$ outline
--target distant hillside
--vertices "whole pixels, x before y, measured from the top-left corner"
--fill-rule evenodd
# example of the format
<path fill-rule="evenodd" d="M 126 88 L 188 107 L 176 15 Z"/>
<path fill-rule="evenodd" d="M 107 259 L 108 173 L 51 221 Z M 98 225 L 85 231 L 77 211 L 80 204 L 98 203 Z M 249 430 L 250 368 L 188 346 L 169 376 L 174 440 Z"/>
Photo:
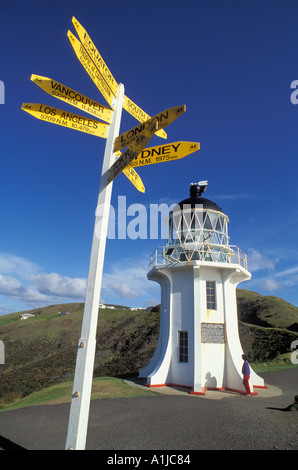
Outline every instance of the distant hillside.
<path fill-rule="evenodd" d="M 26 396 L 35 391 L 64 381 L 73 379 L 75 367 L 77 346 L 80 336 L 84 304 L 80 303 L 54 305 L 25 312 L 36 315 L 26 320 L 20 320 L 22 311 L 0 317 L 0 339 L 5 343 L 5 365 L 0 364 L 0 400 L 8 401 L 18 397 Z M 154 311 L 133 311 L 119 308 L 111 309 L 99 309 L 99 317 L 97 333 L 97 344 L 95 361 L 94 376 L 127 376 L 134 375 L 149 362 L 154 352 L 159 337 L 159 308 L 155 307 Z M 240 338 L 244 350 L 252 361 L 271 359 L 290 350 L 291 341 L 298 338 L 298 333 L 288 329 L 298 323 L 298 308 L 278 298 L 265 296 L 244 290 L 237 290 Z M 67 315 L 58 315 L 62 311 L 71 312 Z"/>
<path fill-rule="evenodd" d="M 280 298 L 272 296 L 265 296 L 248 290 L 238 289 L 237 292 L 238 316 L 240 321 L 264 327 L 283 328 L 291 328 L 296 322 L 298 333 L 298 308 Z"/>

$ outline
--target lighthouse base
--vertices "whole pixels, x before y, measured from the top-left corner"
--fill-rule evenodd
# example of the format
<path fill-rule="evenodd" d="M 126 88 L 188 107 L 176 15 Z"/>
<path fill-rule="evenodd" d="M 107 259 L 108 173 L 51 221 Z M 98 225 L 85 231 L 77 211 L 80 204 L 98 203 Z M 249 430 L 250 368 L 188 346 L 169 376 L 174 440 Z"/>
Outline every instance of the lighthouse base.
<path fill-rule="evenodd" d="M 247 395 L 246 391 L 236 389 L 220 387 L 221 388 L 202 387 L 200 391 L 195 391 L 193 387 L 186 385 L 174 383 L 155 384 L 151 385 L 147 382 L 145 378 L 141 377 L 137 377 L 136 380 L 146 382 L 143 385 L 150 388 L 158 388 L 165 387 L 183 389 L 189 392 L 190 396 L 191 395 L 205 396 L 208 391 L 231 392 L 243 395 Z M 267 385 L 257 385 L 252 388 L 264 389 L 268 389 Z M 253 390 L 251 390 L 250 396 L 256 396 L 259 394 Z"/>
<path fill-rule="evenodd" d="M 156 267 L 148 274 L 148 278 L 158 282 L 161 287 L 161 304 L 160 337 L 154 354 L 149 364 L 139 372 L 139 377 L 145 379 L 148 387 L 175 386 L 188 388 L 192 394 L 198 394 L 202 395 L 208 390 L 222 390 L 246 394 L 242 373 L 243 353 L 239 337 L 236 295 L 236 288 L 239 282 L 250 279 L 250 273 L 240 265 L 234 264 L 195 261 L 191 263 L 181 263 L 175 265 Z M 249 384 L 252 392 L 255 387 L 265 387 L 263 379 L 254 372 L 251 367 Z M 212 293 L 214 298 L 214 304 L 210 306 L 209 298 Z"/>

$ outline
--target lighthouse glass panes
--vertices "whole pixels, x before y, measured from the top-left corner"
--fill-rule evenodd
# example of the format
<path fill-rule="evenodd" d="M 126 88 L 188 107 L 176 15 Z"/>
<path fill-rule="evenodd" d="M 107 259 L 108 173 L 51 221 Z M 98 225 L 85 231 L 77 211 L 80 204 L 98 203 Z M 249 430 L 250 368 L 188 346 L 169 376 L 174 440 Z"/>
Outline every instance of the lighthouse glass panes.
<path fill-rule="evenodd" d="M 175 210 L 170 214 L 169 221 L 169 237 L 166 246 L 165 255 L 170 257 L 172 260 L 183 261 L 199 260 L 221 262 L 229 262 L 231 253 L 229 246 L 228 225 L 228 217 L 222 213 L 212 210 L 204 210 L 200 204 L 193 208 L 186 204 L 182 209 Z"/>

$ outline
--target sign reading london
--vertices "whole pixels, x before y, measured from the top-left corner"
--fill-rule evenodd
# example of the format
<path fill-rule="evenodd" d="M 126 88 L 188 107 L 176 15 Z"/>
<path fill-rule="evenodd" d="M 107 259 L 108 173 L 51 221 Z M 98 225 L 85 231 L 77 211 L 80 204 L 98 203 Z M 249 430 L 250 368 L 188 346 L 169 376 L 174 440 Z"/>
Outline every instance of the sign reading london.
<path fill-rule="evenodd" d="M 149 127 L 155 122 L 159 123 L 157 129 L 162 129 L 167 126 L 184 113 L 186 109 L 186 105 L 170 108 L 149 119 L 149 120 L 135 127 L 124 133 L 115 139 L 114 148 L 115 152 L 124 148 L 134 141 L 139 134 L 147 127 Z"/>

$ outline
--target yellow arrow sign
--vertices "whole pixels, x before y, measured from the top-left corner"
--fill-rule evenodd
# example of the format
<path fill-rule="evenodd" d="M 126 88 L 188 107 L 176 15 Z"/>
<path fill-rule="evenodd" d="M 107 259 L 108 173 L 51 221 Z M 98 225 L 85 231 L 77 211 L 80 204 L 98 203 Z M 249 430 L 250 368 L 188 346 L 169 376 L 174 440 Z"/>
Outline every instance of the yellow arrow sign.
<path fill-rule="evenodd" d="M 107 84 L 99 72 L 83 46 L 77 38 L 76 38 L 69 30 L 67 34 L 76 55 L 88 74 L 95 84 L 103 96 L 112 108 L 114 108 L 114 102 L 115 98 L 112 92 Z"/>
<path fill-rule="evenodd" d="M 109 169 L 108 180 L 107 184 L 108 184 L 117 177 L 119 173 L 123 171 L 133 159 L 137 157 L 137 156 L 146 146 L 157 129 L 158 124 L 156 121 L 149 126 L 144 129 L 132 143 L 124 153 L 114 163 Z"/>
<path fill-rule="evenodd" d="M 143 183 L 140 177 L 136 171 L 132 168 L 131 167 L 128 167 L 124 168 L 123 172 L 126 176 L 136 188 L 139 191 L 144 193 L 145 192 L 145 188 Z"/>
<path fill-rule="evenodd" d="M 87 32 L 74 16 L 72 20 L 79 37 L 82 43 L 83 51 L 87 52 L 98 71 L 115 97 L 117 95 L 117 83 L 96 47 Z M 151 117 L 132 101 L 124 95 L 124 99 L 123 108 L 140 122 L 145 122 Z M 85 56 L 84 52 L 81 51 L 80 58 L 78 54 L 80 42 L 69 32 L 68 36 L 77 55 L 83 66 L 87 65 L 90 70 L 90 63 Z M 157 130 L 156 135 L 165 139 L 168 137 L 164 130 Z M 113 105 L 106 96 L 103 93 L 103 95 L 111 107 Z M 92 79 L 94 79 L 87 70 Z M 95 75 L 93 70 L 92 75 Z M 100 85 L 104 88 L 102 84 Z"/>
<path fill-rule="evenodd" d="M 128 112 L 141 123 L 148 121 L 151 117 L 137 105 L 131 100 L 126 96 L 124 94 L 124 99 L 123 108 Z M 163 129 L 159 129 L 155 134 L 162 138 L 167 139 L 167 135 L 165 131 Z"/>
<path fill-rule="evenodd" d="M 52 107 L 47 105 L 34 103 L 22 103 L 22 109 L 37 118 L 41 120 L 62 126 L 75 130 L 79 131 L 103 138 L 107 138 L 108 125 L 97 121 Z"/>
<path fill-rule="evenodd" d="M 125 175 L 131 182 L 136 188 L 139 191 L 144 193 L 145 192 L 145 188 L 143 183 L 140 177 L 136 171 L 133 169 L 135 168 L 129 167 L 128 166 L 122 170 Z M 117 159 L 123 154 L 119 151 L 114 154 L 115 158 Z"/>
<path fill-rule="evenodd" d="M 112 122 L 111 121 L 112 115 L 112 110 L 100 104 L 92 99 L 85 96 L 80 93 L 58 82 L 47 77 L 40 76 L 32 74 L 30 79 L 43 90 L 50 95 L 55 97 L 92 115 L 108 123 Z"/>
<path fill-rule="evenodd" d="M 136 138 L 146 127 L 151 126 L 155 121 L 158 125 L 158 129 L 162 129 L 170 124 L 181 115 L 186 111 L 186 105 L 177 107 L 170 108 L 149 119 L 149 120 L 135 127 L 124 133 L 115 139 L 114 148 L 114 152 L 115 152 L 124 148 L 133 142 Z"/>
<path fill-rule="evenodd" d="M 170 161 L 180 159 L 200 149 L 200 144 L 197 142 L 177 142 L 155 147 L 145 148 L 129 165 L 129 167 L 136 167 Z"/>
<path fill-rule="evenodd" d="M 80 40 L 90 57 L 108 85 L 115 97 L 117 96 L 117 91 L 118 85 L 112 74 L 97 49 L 87 32 L 83 27 L 77 20 L 74 16 L 72 21 L 76 30 Z"/>

